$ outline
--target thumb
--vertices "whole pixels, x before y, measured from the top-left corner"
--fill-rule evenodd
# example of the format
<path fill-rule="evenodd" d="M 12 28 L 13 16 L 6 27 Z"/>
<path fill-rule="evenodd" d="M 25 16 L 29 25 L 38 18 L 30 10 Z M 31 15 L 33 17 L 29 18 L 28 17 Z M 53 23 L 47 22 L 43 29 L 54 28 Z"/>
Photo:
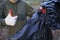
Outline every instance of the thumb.
<path fill-rule="evenodd" d="M 12 16 L 12 8 L 11 10 L 10 8 L 9 13 L 9 14 L 7 15 Z"/>

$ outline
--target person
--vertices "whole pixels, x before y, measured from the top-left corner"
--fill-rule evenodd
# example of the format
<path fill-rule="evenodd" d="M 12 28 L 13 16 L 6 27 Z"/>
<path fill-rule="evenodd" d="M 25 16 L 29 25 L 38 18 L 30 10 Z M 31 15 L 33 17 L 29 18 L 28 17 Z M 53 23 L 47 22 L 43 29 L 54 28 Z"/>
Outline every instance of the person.
<path fill-rule="evenodd" d="M 1 4 L 0 9 L 0 40 L 8 40 L 9 37 L 16 33 L 19 29 L 24 28 L 22 27 L 26 24 L 27 20 L 26 16 L 27 16 L 31 17 L 34 12 L 34 9 L 29 5 L 23 1 L 21 0 L 7 0 L 7 1 Z"/>
<path fill-rule="evenodd" d="M 41 3 L 41 7 L 37 10 L 37 12 L 34 13 L 30 20 L 27 22 L 27 24 L 20 30 L 17 33 L 12 36 L 12 38 L 15 38 L 16 40 L 53 40 L 53 35 L 51 30 L 56 30 L 56 29 L 60 29 L 60 0 L 48 0 L 48 1 Z M 55 38 L 57 38 L 55 37 Z M 55 39 L 56 40 L 56 39 Z M 57 40 L 58 40 L 58 39 Z"/>

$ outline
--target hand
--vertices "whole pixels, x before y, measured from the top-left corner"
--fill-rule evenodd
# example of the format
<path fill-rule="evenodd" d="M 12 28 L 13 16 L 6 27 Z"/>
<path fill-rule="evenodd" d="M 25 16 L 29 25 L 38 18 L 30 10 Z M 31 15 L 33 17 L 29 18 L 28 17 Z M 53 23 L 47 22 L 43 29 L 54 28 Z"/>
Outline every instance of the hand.
<path fill-rule="evenodd" d="M 16 16 L 12 17 L 12 11 L 10 10 L 8 15 L 5 19 L 5 23 L 8 25 L 13 26 L 16 24 L 17 18 L 19 16 Z"/>

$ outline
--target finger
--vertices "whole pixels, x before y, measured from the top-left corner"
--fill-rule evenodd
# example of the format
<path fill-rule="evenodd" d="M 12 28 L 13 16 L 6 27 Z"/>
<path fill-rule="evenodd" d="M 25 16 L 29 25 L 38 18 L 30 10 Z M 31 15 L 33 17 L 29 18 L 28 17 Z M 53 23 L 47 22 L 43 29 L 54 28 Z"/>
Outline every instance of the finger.
<path fill-rule="evenodd" d="M 9 15 L 12 16 L 12 9 L 9 10 Z"/>

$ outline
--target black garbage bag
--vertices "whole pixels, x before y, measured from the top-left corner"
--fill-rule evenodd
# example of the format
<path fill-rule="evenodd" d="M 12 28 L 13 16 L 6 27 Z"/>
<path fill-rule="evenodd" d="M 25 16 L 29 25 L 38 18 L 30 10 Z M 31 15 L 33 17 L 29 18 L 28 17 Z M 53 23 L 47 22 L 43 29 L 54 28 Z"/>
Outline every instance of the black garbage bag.
<path fill-rule="evenodd" d="M 14 40 L 12 39 L 17 40 L 52 40 L 53 38 L 51 29 L 55 29 L 54 30 L 56 29 L 60 29 L 60 11 L 56 9 L 56 6 L 54 1 L 48 1 L 50 2 L 46 2 L 42 3 L 41 7 L 42 5 L 42 9 L 43 7 L 46 8 L 46 14 L 44 14 L 40 11 L 38 11 L 34 14 L 33 15 L 23 28 L 21 29 L 10 38 L 10 39 Z M 59 8 L 58 7 L 58 9 L 59 9 Z M 58 11 L 59 11 L 59 12 L 58 13 Z"/>
<path fill-rule="evenodd" d="M 23 28 L 21 29 L 11 37 L 10 36 L 10 40 L 52 40 L 52 33 L 48 26 L 45 24 L 45 19 L 44 14 L 42 14 L 40 15 L 38 11 L 34 14 L 33 15 Z"/>

